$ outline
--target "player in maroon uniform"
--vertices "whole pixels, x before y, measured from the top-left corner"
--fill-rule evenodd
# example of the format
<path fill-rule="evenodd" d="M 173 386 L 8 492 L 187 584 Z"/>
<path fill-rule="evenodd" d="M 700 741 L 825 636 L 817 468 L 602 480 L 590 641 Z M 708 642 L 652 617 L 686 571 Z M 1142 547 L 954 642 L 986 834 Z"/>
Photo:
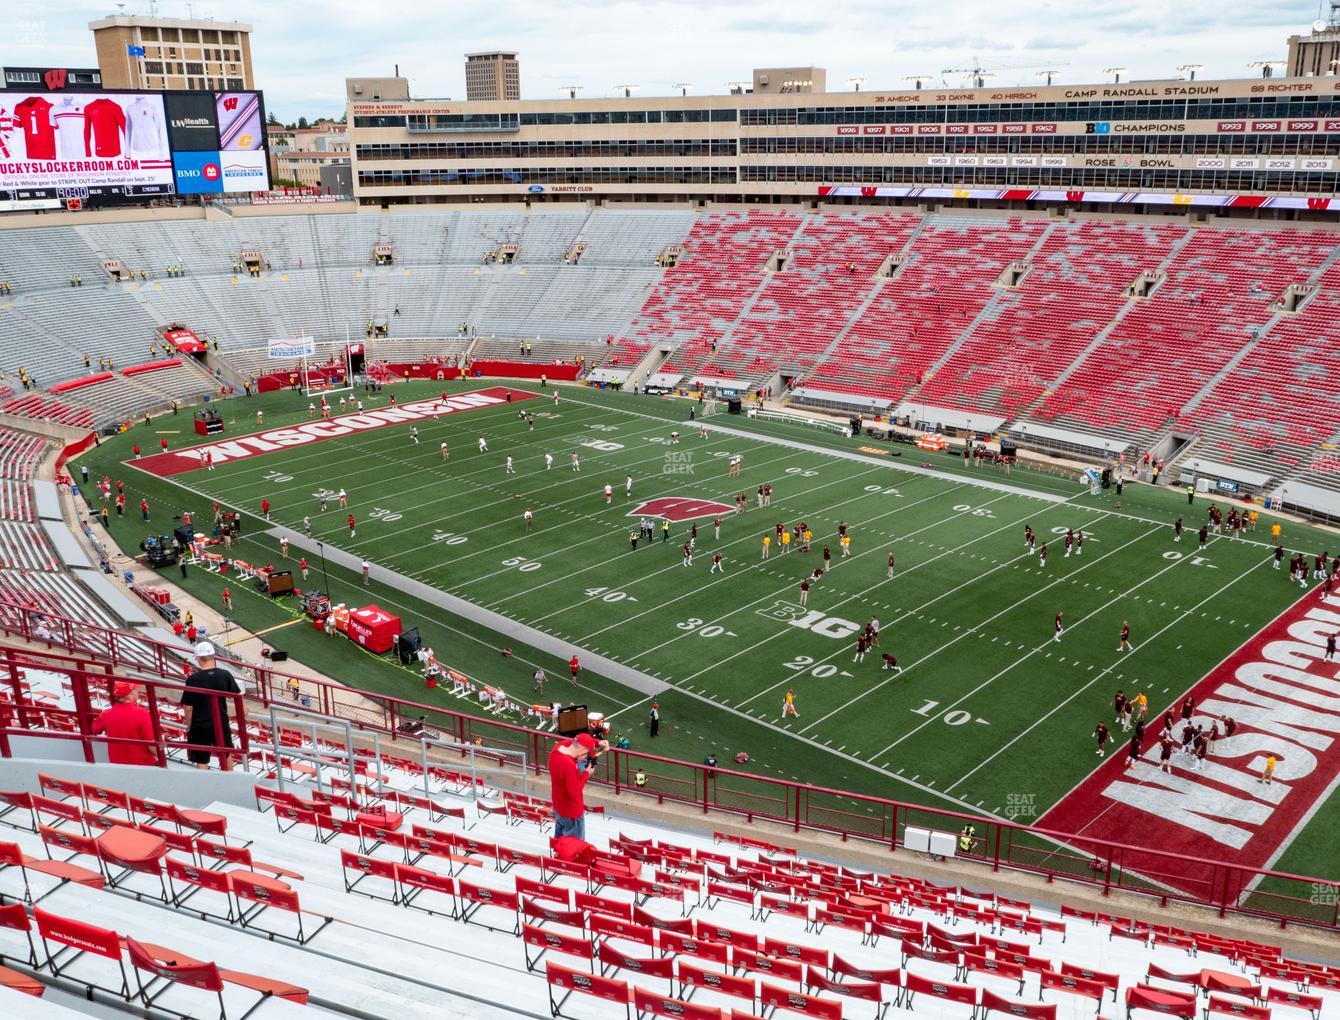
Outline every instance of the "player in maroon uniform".
<path fill-rule="evenodd" d="M 1073 530 L 1067 529 L 1064 540 L 1065 548 L 1064 558 L 1069 558 L 1071 554 L 1074 541 L 1074 535 Z"/>
<path fill-rule="evenodd" d="M 1055 618 L 1055 626 L 1054 641 L 1059 642 L 1064 632 L 1063 617 L 1063 611 L 1057 611 Z"/>
<path fill-rule="evenodd" d="M 1180 543 L 1183 530 L 1183 520 L 1179 515 L 1174 524 L 1174 532 L 1175 534 L 1174 541 Z"/>
<path fill-rule="evenodd" d="M 1207 526 L 1202 525 L 1198 533 L 1198 538 L 1199 542 L 1198 549 L 1203 550 L 1207 547 L 1209 532 Z"/>
<path fill-rule="evenodd" d="M 1084 534 L 1082 529 L 1077 529 L 1076 536 L 1075 555 L 1078 556 L 1082 555 L 1082 551 L 1084 540 Z"/>
<path fill-rule="evenodd" d="M 891 580 L 894 576 L 895 566 L 895 557 L 893 553 L 888 554 L 887 567 L 887 578 Z"/>
<path fill-rule="evenodd" d="M 1128 620 L 1124 620 L 1120 632 L 1119 646 L 1118 651 L 1130 651 L 1131 647 L 1129 639 L 1130 632 L 1130 628 Z"/>
<path fill-rule="evenodd" d="M 1045 542 L 1041 546 L 1039 552 L 1039 566 L 1045 568 L 1047 559 L 1047 546 Z"/>
<path fill-rule="evenodd" d="M 689 568 L 692 564 L 692 554 L 693 550 L 690 543 L 686 542 L 683 547 L 683 558 L 682 565 Z"/>
<path fill-rule="evenodd" d="M 1035 535 L 1030 525 L 1026 525 L 1025 530 L 1025 534 L 1026 548 L 1029 553 L 1035 552 L 1035 544 L 1036 540 Z"/>
<path fill-rule="evenodd" d="M 1096 754 L 1102 757 L 1105 753 L 1105 746 L 1108 741 L 1110 736 L 1110 732 L 1107 726 L 1103 723 L 1099 721 L 1092 735 L 1096 739 L 1097 747 Z"/>
<path fill-rule="evenodd" d="M 852 662 L 863 662 L 864 656 L 869 644 L 868 640 L 864 632 L 857 636 L 856 652 L 853 658 Z"/>

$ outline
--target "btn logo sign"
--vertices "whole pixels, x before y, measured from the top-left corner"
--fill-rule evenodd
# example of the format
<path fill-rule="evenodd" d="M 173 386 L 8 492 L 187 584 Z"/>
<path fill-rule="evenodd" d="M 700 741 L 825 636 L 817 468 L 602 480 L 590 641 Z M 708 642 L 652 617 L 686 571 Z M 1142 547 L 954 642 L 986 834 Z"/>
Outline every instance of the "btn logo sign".
<path fill-rule="evenodd" d="M 674 522 L 686 521 L 711 516 L 723 515 L 735 511 L 732 506 L 717 501 L 688 497 L 676 497 L 670 496 L 644 501 L 626 515 L 632 517 L 649 517 L 664 518 Z"/>

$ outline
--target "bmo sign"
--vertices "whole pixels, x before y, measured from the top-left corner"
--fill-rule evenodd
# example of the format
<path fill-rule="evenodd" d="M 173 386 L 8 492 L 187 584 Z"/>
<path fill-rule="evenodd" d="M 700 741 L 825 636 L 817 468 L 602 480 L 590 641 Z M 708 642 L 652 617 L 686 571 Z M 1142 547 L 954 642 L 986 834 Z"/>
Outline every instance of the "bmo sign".
<path fill-rule="evenodd" d="M 173 152 L 173 165 L 176 190 L 178 194 L 195 194 L 222 193 L 224 189 L 224 176 L 218 151 L 204 151 L 200 152 Z"/>

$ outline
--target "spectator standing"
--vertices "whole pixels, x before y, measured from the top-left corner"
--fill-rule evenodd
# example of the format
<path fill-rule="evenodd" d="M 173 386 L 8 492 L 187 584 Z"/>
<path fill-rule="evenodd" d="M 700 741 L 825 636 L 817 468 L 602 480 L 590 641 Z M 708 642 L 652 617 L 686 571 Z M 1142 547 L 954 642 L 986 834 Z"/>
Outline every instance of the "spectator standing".
<path fill-rule="evenodd" d="M 650 712 L 649 729 L 649 733 L 650 737 L 654 738 L 658 735 L 660 715 L 659 710 L 659 704 L 654 701 Z"/>
<path fill-rule="evenodd" d="M 214 645 L 205 640 L 194 647 L 198 666 L 186 679 L 181 701 L 186 713 L 185 722 L 188 743 L 194 745 L 221 746 L 231 748 L 233 744 L 227 703 L 222 696 L 242 693 L 242 687 L 230 671 L 217 665 Z M 188 760 L 199 769 L 208 769 L 211 752 L 192 748 L 188 750 Z M 225 753 L 221 755 L 223 770 L 231 770 L 231 757 Z"/>
<path fill-rule="evenodd" d="M 141 744 L 113 742 L 107 744 L 108 761 L 112 764 L 143 766 L 155 766 L 159 764 L 151 718 L 148 710 L 138 703 L 138 687 L 126 681 L 117 681 L 113 688 L 113 703 L 94 720 L 92 732 L 120 740 L 148 741 Z"/>
<path fill-rule="evenodd" d="M 598 741 L 588 733 L 582 733 L 572 740 L 556 744 L 549 757 L 548 768 L 551 779 L 551 793 L 555 822 L 554 837 L 571 836 L 585 840 L 584 822 L 585 808 L 583 792 L 591 774 L 592 756 L 609 749 L 608 741 Z"/>

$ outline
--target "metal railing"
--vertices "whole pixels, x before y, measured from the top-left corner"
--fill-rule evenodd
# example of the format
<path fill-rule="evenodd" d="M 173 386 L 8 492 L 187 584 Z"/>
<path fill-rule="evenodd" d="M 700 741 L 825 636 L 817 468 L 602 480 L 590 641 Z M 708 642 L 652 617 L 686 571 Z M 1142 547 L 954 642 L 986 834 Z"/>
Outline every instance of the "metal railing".
<path fill-rule="evenodd" d="M 973 852 L 960 856 L 996 871 L 1009 870 L 1069 881 L 1107 893 L 1121 891 L 1149 897 L 1164 905 L 1175 902 L 1211 908 L 1220 914 L 1255 917 L 1340 931 L 1340 889 L 1334 881 L 1031 827 L 1003 820 L 662 757 L 633 750 L 617 750 L 600 757 L 591 779 L 617 796 L 646 797 L 693 806 L 706 815 L 770 821 L 797 831 L 819 832 L 904 854 L 903 836 L 908 825 L 957 832 L 970 823 L 978 832 Z M 442 707 L 358 691 L 326 681 L 292 677 L 280 671 L 224 661 L 227 666 L 255 678 L 255 685 L 234 709 L 244 741 L 243 702 L 268 712 L 271 703 L 287 701 L 290 678 L 317 692 L 315 715 L 335 718 L 352 740 L 378 734 L 379 748 L 405 742 L 426 758 L 428 748 L 412 725 L 427 719 L 438 732 L 433 745 L 450 753 L 526 761 L 531 775 L 542 775 L 552 746 L 562 738 L 501 720 L 473 716 Z M 127 665 L 142 675 L 159 663 L 176 685 L 183 674 L 180 651 L 143 636 L 109 631 L 87 624 L 62 621 L 51 633 L 65 636 L 77 629 L 87 633 L 73 656 L 0 647 L 0 677 L 17 678 L 24 665 L 69 676 L 79 706 L 89 684 L 110 685 L 109 665 Z M 34 709 L 18 709 L 10 723 L 0 704 L 0 755 L 8 755 L 11 735 L 43 736 Z M 65 712 L 76 731 L 54 735 L 82 741 L 89 761 L 98 738 L 89 733 L 92 711 Z M 33 637 L 19 628 L 33 612 L 0 602 L 0 629 Z M 88 656 L 89 645 L 112 653 L 108 660 Z M 158 696 L 156 683 L 148 683 L 150 701 Z M 182 742 L 163 741 L 165 748 L 185 747 Z"/>

